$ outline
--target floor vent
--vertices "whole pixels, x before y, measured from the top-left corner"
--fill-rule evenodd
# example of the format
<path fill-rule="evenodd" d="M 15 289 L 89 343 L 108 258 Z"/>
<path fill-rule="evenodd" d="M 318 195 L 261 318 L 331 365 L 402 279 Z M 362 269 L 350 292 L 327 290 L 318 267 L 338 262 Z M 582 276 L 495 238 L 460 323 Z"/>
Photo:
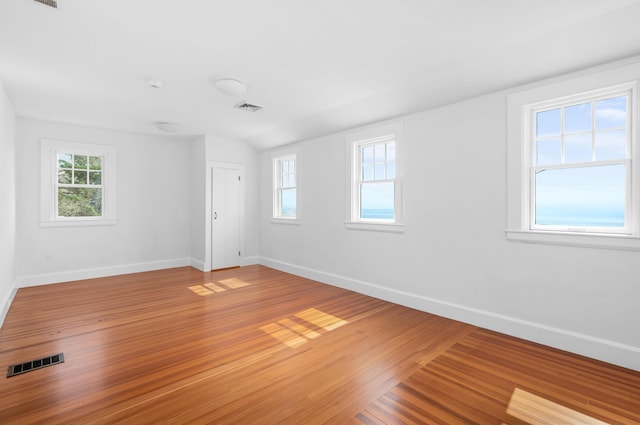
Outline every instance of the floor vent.
<path fill-rule="evenodd" d="M 7 378 L 34 370 L 39 369 L 50 366 L 60 363 L 64 362 L 64 356 L 62 352 L 57 354 L 26 362 L 9 366 L 7 374 Z"/>

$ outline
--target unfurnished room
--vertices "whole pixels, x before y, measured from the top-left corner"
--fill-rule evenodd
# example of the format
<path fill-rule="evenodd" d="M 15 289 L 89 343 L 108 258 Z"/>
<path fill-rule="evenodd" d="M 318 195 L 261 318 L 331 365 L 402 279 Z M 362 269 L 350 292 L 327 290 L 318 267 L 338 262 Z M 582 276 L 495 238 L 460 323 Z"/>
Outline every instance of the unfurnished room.
<path fill-rule="evenodd" d="M 0 0 L 0 370 L 0 424 L 299 424 L 304 425 L 479 424 L 483 425 L 640 424 L 640 0 L 349 0 L 341 1 L 271 0 Z"/>

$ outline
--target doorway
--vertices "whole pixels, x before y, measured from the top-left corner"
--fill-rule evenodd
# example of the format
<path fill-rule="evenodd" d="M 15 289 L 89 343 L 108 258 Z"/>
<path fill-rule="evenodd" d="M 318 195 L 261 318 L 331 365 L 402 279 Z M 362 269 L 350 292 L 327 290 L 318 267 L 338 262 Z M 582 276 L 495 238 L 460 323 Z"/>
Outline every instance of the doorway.
<path fill-rule="evenodd" d="M 241 208 L 241 169 L 231 166 L 212 166 L 211 221 L 211 269 L 213 270 L 240 266 L 241 256 L 241 217 L 243 216 Z"/>

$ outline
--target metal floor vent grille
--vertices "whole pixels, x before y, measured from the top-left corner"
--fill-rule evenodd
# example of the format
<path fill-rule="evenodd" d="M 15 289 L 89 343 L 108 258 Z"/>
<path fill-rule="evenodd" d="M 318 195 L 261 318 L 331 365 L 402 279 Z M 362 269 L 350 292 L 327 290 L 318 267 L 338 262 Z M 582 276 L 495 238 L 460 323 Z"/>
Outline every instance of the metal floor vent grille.
<path fill-rule="evenodd" d="M 60 363 L 64 362 L 64 356 L 62 352 L 57 354 L 26 362 L 9 366 L 7 374 L 7 378 L 34 370 L 39 369 L 50 366 Z"/>
<path fill-rule="evenodd" d="M 55 0 L 34 0 L 35 2 L 40 3 L 47 6 L 58 9 L 58 2 Z"/>

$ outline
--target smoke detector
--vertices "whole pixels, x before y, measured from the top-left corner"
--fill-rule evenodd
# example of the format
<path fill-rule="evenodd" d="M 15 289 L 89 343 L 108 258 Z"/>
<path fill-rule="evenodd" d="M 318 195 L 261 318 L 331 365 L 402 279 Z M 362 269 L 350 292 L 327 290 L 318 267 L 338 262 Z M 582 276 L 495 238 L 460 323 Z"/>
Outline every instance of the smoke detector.
<path fill-rule="evenodd" d="M 238 109 L 247 111 L 254 112 L 261 110 L 263 107 L 259 105 L 252 104 L 245 101 L 243 101 L 233 106 Z"/>
<path fill-rule="evenodd" d="M 231 96 L 238 96 L 243 94 L 248 90 L 245 84 L 239 80 L 231 78 L 224 78 L 215 82 L 216 88 L 222 93 Z"/>

